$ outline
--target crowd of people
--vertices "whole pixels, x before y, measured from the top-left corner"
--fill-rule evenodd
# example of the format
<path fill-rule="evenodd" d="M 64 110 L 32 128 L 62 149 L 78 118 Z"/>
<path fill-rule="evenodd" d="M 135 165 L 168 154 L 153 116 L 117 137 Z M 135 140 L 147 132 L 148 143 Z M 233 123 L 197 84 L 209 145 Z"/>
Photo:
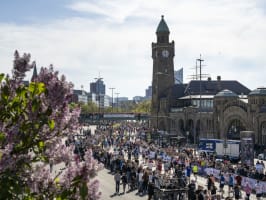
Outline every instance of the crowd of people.
<path fill-rule="evenodd" d="M 203 155 L 197 155 L 196 151 L 192 149 L 183 149 L 181 152 L 170 146 L 163 148 L 151 143 L 141 140 L 139 136 L 145 132 L 145 128 L 135 123 L 126 123 L 119 126 L 104 126 L 98 127 L 94 135 L 87 131 L 86 134 L 86 145 L 93 149 L 94 158 L 103 163 L 113 176 L 115 184 L 115 194 L 119 195 L 136 190 L 138 195 L 143 196 L 147 195 L 149 199 L 184 199 L 195 200 L 193 199 L 206 200 L 223 198 L 232 199 L 240 199 L 244 197 L 249 200 L 251 192 L 255 192 L 257 199 L 261 199 L 265 190 L 260 183 L 266 180 L 265 169 L 263 162 L 258 162 L 255 166 L 239 165 L 232 165 L 229 160 L 218 161 L 213 158 L 207 157 Z M 247 183 L 243 184 L 244 177 L 249 177 L 257 180 L 254 187 Z M 197 179 L 198 175 L 206 177 L 206 185 L 199 185 Z M 211 173 L 207 173 L 207 169 L 214 169 L 219 170 L 219 177 L 215 176 Z M 82 149 L 84 145 L 78 143 L 76 152 L 82 156 Z M 228 193 L 225 194 L 225 186 L 228 187 Z"/>

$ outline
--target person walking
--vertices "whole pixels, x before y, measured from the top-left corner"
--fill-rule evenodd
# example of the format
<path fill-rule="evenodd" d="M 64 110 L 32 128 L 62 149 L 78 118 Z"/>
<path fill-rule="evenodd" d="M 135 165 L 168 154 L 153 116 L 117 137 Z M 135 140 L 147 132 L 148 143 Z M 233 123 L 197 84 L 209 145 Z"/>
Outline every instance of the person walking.
<path fill-rule="evenodd" d="M 120 187 L 121 176 L 119 171 L 118 170 L 114 176 L 115 183 L 116 187 L 116 193 L 118 196 Z"/>
<path fill-rule="evenodd" d="M 249 200 L 250 198 L 250 194 L 251 196 L 252 189 L 248 181 L 247 181 L 245 185 L 244 190 L 246 194 L 246 200 Z"/>
<path fill-rule="evenodd" d="M 191 171 L 192 170 L 189 164 L 186 168 L 186 173 L 187 181 L 190 185 L 190 181 Z"/>
<path fill-rule="evenodd" d="M 234 196 L 236 200 L 241 199 L 242 194 L 241 196 L 241 190 L 239 185 L 237 183 L 234 188 Z"/>
<path fill-rule="evenodd" d="M 127 183 L 127 177 L 125 173 L 123 173 L 121 178 L 123 187 L 123 194 L 125 194 L 125 191 Z"/>
<path fill-rule="evenodd" d="M 195 163 L 192 168 L 192 171 L 194 175 L 196 183 L 197 181 L 198 169 L 198 165 Z"/>
<path fill-rule="evenodd" d="M 154 186 L 155 188 L 154 183 L 150 182 L 149 181 L 148 188 L 148 200 L 152 200 L 152 198 L 154 195 Z"/>
<path fill-rule="evenodd" d="M 262 196 L 263 192 L 262 187 L 262 185 L 261 185 L 259 180 L 258 179 L 255 185 L 255 189 L 257 200 L 260 200 Z"/>
<path fill-rule="evenodd" d="M 223 198 L 224 192 L 225 179 L 223 174 L 221 174 L 219 188 L 220 188 L 221 198 Z"/>
<path fill-rule="evenodd" d="M 233 192 L 234 184 L 234 179 L 232 175 L 233 174 L 229 174 L 228 187 L 228 195 L 230 198 L 230 193 Z"/>
<path fill-rule="evenodd" d="M 188 200 L 196 200 L 196 187 L 195 180 L 192 180 L 191 183 L 188 184 Z"/>

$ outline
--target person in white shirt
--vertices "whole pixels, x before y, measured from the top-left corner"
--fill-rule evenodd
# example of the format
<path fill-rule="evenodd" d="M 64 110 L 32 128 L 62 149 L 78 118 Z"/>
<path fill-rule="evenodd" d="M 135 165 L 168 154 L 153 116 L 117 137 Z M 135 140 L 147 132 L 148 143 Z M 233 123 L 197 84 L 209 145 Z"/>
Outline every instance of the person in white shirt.
<path fill-rule="evenodd" d="M 259 181 L 258 179 L 256 185 L 255 183 L 255 188 L 257 200 L 260 200 L 262 196 L 263 193 L 262 186 Z"/>
<path fill-rule="evenodd" d="M 138 192 L 141 193 L 143 192 L 143 171 L 142 168 L 138 174 L 138 179 L 139 185 Z"/>

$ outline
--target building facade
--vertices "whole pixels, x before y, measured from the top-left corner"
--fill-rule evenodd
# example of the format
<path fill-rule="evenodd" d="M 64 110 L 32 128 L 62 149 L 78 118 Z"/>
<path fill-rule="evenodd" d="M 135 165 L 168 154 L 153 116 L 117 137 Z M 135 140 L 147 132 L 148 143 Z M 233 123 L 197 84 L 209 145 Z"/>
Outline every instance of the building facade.
<path fill-rule="evenodd" d="M 152 96 L 151 113 L 153 117 L 151 121 L 152 126 L 158 129 L 164 129 L 166 125 L 159 123 L 161 116 L 166 116 L 170 105 L 168 100 L 169 98 L 169 88 L 172 88 L 174 84 L 174 61 L 173 63 L 175 53 L 174 48 L 174 41 L 169 42 L 169 36 L 170 32 L 168 27 L 164 19 L 163 15 L 159 24 L 156 31 L 157 41 L 156 43 L 152 43 L 152 53 L 153 65 L 152 88 Z"/>
<path fill-rule="evenodd" d="M 169 30 L 165 22 L 163 16 L 156 31 L 157 37 L 157 43 L 152 43 L 153 72 L 152 87 L 152 111 L 151 126 L 155 129 L 164 130 L 184 137 L 188 137 L 189 143 L 198 143 L 199 138 L 217 138 L 226 140 L 233 139 L 240 139 L 240 131 L 254 131 L 255 145 L 266 146 L 266 88 L 259 88 L 252 91 L 237 81 L 235 80 L 222 80 L 219 75 L 215 81 L 210 78 L 206 80 L 193 80 L 186 84 L 174 84 L 174 68 L 173 64 L 174 50 L 174 42 L 168 43 Z"/>

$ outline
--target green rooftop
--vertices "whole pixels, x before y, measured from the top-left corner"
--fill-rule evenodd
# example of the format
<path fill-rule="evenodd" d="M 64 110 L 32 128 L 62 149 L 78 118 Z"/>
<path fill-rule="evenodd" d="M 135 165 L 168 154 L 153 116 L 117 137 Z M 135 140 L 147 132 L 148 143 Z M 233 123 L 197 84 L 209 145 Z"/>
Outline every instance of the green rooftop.
<path fill-rule="evenodd" d="M 160 22 L 157 28 L 156 33 L 162 33 L 162 32 L 166 33 L 170 33 L 169 29 L 164 19 L 164 18 L 163 14 L 161 17 L 162 17 Z"/>

